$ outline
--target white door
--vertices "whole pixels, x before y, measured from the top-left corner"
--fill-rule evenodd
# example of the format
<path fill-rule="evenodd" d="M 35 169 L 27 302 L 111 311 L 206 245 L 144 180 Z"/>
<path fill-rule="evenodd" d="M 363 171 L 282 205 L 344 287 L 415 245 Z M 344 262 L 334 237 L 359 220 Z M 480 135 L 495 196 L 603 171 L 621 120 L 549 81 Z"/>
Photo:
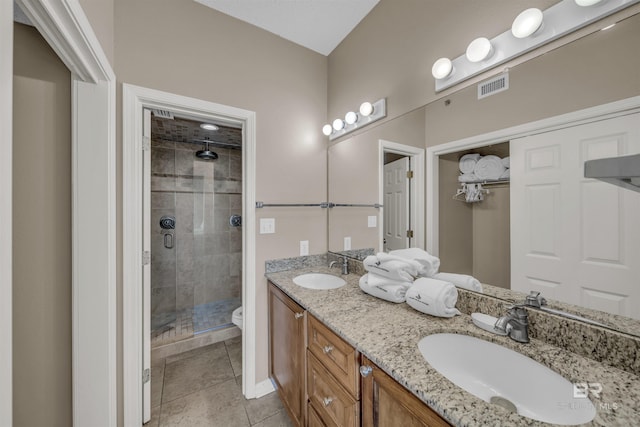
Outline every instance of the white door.
<path fill-rule="evenodd" d="M 633 114 L 514 140 L 510 142 L 511 169 L 511 229 L 512 289 L 527 293 L 531 290 L 539 291 L 546 297 L 599 310 L 640 319 L 640 223 L 637 216 L 640 211 L 640 193 L 635 192 L 596 180 L 584 178 L 584 161 L 593 159 L 640 153 L 640 114 Z"/>
<path fill-rule="evenodd" d="M 151 339 L 151 290 L 150 239 L 151 189 L 150 185 L 151 181 L 151 111 L 145 108 L 143 120 L 143 235 L 143 258 L 143 317 L 142 321 L 143 329 L 143 356 L 142 354 L 143 388 L 142 392 L 143 400 L 143 422 L 145 423 L 149 421 L 151 417 L 151 384 L 150 365 L 151 347 L 150 343 Z"/>
<path fill-rule="evenodd" d="M 384 251 L 388 251 L 410 247 L 410 239 L 407 235 L 410 228 L 409 207 L 410 200 L 409 183 L 410 181 L 407 174 L 410 169 L 409 157 L 405 157 L 384 165 L 384 206 Z"/>

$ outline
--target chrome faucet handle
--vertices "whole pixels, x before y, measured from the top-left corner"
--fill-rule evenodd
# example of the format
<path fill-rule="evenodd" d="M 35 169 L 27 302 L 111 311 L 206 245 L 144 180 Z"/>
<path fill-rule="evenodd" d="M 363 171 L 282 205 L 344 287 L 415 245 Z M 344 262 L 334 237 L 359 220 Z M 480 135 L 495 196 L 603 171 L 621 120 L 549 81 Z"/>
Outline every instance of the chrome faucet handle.
<path fill-rule="evenodd" d="M 540 295 L 540 292 L 537 292 L 532 290 L 528 296 L 526 296 L 525 300 L 524 305 L 534 307 L 540 308 L 542 306 L 547 304 L 547 302 L 545 298 Z"/>

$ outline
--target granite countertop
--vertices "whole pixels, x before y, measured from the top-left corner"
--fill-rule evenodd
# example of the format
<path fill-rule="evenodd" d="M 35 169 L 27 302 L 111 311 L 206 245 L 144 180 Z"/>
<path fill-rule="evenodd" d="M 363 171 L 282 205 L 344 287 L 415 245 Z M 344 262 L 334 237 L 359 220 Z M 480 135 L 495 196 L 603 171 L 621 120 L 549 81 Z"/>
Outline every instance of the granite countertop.
<path fill-rule="evenodd" d="M 535 339 L 527 344 L 520 344 L 508 338 L 489 333 L 473 325 L 470 315 L 463 315 L 452 318 L 438 318 L 415 311 L 406 304 L 395 304 L 364 294 L 358 286 L 359 275 L 351 274 L 342 277 L 348 282 L 344 287 L 332 290 L 311 290 L 295 285 L 292 279 L 297 275 L 310 272 L 322 272 L 337 275 L 339 270 L 318 266 L 265 274 L 267 278 L 308 311 L 377 365 L 453 425 L 462 426 L 510 425 L 519 426 L 543 426 L 548 424 L 511 413 L 502 408 L 484 401 L 456 386 L 435 370 L 425 361 L 418 348 L 418 341 L 425 336 L 437 333 L 461 333 L 497 343 L 526 355 L 559 373 L 572 382 L 599 382 L 602 386 L 600 399 L 592 399 L 598 413 L 593 421 L 584 425 L 597 426 L 623 426 L 640 425 L 640 377 Z"/>

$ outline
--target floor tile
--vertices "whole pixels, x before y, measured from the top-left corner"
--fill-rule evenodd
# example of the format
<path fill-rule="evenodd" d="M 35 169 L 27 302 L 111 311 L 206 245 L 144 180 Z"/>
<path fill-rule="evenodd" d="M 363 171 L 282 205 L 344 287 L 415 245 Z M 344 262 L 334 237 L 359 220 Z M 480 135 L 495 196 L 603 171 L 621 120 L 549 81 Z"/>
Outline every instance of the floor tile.
<path fill-rule="evenodd" d="M 249 399 L 245 400 L 245 407 L 250 421 L 252 425 L 256 424 L 276 414 L 284 409 L 277 393 L 273 392 L 258 399 Z"/>
<path fill-rule="evenodd" d="M 151 407 L 155 407 L 160 405 L 161 403 L 164 381 L 164 377 L 165 367 L 164 359 L 161 359 L 161 361 L 156 361 L 152 362 L 151 367 Z"/>
<path fill-rule="evenodd" d="M 225 341 L 225 344 L 231 364 L 235 376 L 238 376 L 242 374 L 242 346 L 241 337 L 238 337 L 241 339 L 235 338 Z"/>
<path fill-rule="evenodd" d="M 179 360 L 175 362 L 166 364 L 162 403 L 168 402 L 181 397 L 232 379 L 235 386 L 235 378 L 224 344 L 220 346 L 211 346 L 211 351 L 205 352 L 186 359 Z"/>
<path fill-rule="evenodd" d="M 244 398 L 239 387 L 235 384 L 235 380 L 230 380 L 163 404 L 161 412 L 159 427 L 209 427 L 214 426 L 237 427 L 249 427 L 250 423 L 244 407 Z"/>
<path fill-rule="evenodd" d="M 274 415 L 254 425 L 253 427 L 294 427 L 290 420 L 286 412 L 287 411 L 283 409 Z"/>
<path fill-rule="evenodd" d="M 185 351 L 168 357 L 166 359 L 166 364 L 171 364 L 178 361 L 190 358 L 207 353 L 215 352 L 219 352 L 221 357 L 226 351 L 226 347 L 223 342 L 219 342 L 201 347 L 198 347 L 192 350 Z"/>

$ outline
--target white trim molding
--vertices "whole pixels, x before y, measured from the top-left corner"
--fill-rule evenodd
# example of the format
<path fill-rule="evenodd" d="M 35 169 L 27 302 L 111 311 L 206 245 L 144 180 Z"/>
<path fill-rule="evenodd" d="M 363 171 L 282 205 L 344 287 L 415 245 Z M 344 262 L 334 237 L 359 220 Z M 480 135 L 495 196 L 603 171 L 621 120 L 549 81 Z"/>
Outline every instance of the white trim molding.
<path fill-rule="evenodd" d="M 255 172 L 256 116 L 254 112 L 237 108 L 123 83 L 123 299 L 123 354 L 124 425 L 138 426 L 142 424 L 142 266 L 141 258 L 143 213 L 142 208 L 143 181 L 142 160 L 143 108 L 168 110 L 178 115 L 243 126 L 243 280 L 242 284 L 243 312 L 243 393 L 248 398 L 256 397 L 258 393 L 265 393 L 265 385 L 255 383 L 255 347 L 256 343 L 255 330 L 255 285 L 256 281 L 255 256 Z"/>
<path fill-rule="evenodd" d="M 73 425 L 117 425 L 116 327 L 116 222 L 115 75 L 89 22 L 77 0 L 17 0 L 19 6 L 72 73 L 72 326 L 72 379 Z"/>
<path fill-rule="evenodd" d="M 380 139 L 378 143 L 379 148 L 378 173 L 379 203 L 383 206 L 382 211 L 384 215 L 384 154 L 385 152 L 403 155 L 411 158 L 411 167 L 414 173 L 410 188 L 411 205 L 410 208 L 410 226 L 414 233 L 414 239 L 411 247 L 424 248 L 425 240 L 425 234 L 424 219 L 425 213 L 424 202 L 418 203 L 422 199 L 421 195 L 425 194 L 425 151 L 424 149 Z M 384 229 L 383 224 L 379 228 L 379 247 L 381 251 L 383 247 Z"/>
<path fill-rule="evenodd" d="M 427 148 L 427 169 L 428 173 L 427 182 L 427 251 L 435 256 L 439 255 L 439 156 L 460 151 L 478 148 L 515 139 L 598 121 L 624 115 L 632 114 L 640 111 L 640 96 L 629 98 L 548 118 L 471 137 Z"/>
<path fill-rule="evenodd" d="M 12 150 L 13 140 L 12 131 L 13 117 L 12 113 L 13 107 L 13 4 L 12 0 L 0 0 L 0 91 L 3 95 L 0 99 L 0 149 L 2 153 L 0 157 L 0 223 L 2 227 L 0 231 L 0 323 L 2 327 L 0 331 L 0 384 L 0 420 L 7 425 L 11 426 L 13 422 L 12 413 L 12 276 Z"/>

